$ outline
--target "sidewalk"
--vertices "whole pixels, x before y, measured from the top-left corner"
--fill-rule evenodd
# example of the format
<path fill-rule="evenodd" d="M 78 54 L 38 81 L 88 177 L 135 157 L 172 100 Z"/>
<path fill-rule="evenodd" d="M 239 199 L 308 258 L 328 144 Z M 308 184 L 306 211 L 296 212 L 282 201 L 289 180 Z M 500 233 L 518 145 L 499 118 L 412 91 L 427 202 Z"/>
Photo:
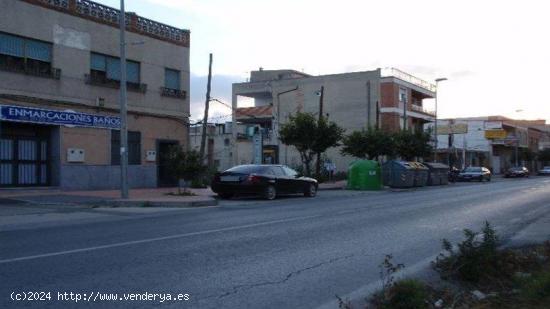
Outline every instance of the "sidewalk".
<path fill-rule="evenodd" d="M 217 201 L 213 196 L 213 192 L 209 189 L 188 189 L 195 195 L 189 196 L 168 195 L 172 193 L 176 194 L 178 192 L 177 188 L 130 189 L 129 194 L 129 198 L 124 200 L 120 198 L 120 190 L 80 191 L 67 191 L 54 188 L 45 188 L 43 189 L 6 189 L 0 190 L 0 198 L 4 203 L 11 202 L 22 202 L 37 205 L 69 205 L 85 207 L 190 207 L 213 206 L 217 205 Z"/>

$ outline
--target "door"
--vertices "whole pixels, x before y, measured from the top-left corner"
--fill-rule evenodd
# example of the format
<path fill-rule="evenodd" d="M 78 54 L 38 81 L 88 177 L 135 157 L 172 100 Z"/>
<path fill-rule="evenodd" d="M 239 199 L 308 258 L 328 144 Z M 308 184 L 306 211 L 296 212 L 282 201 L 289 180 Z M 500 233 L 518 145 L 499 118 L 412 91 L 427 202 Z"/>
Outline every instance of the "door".
<path fill-rule="evenodd" d="M 48 142 L 46 139 L 34 138 L 24 138 L 9 137 L 0 139 L 0 187 L 38 186 L 44 186 L 49 185 L 49 167 Z"/>
<path fill-rule="evenodd" d="M 173 141 L 159 141 L 157 144 L 157 165 L 158 187 L 172 187 L 177 186 L 178 181 L 176 176 L 172 173 L 169 164 L 169 155 L 171 148 L 177 146 L 179 142 Z"/>

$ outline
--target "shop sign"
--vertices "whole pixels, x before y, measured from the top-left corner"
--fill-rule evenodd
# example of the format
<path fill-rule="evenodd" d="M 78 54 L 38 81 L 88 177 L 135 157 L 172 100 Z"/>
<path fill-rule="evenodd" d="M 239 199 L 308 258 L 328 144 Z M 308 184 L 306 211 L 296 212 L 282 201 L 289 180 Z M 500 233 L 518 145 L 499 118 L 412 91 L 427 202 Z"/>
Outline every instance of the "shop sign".
<path fill-rule="evenodd" d="M 98 128 L 113 129 L 120 129 L 120 118 L 118 117 L 97 115 L 82 113 L 71 111 L 47 110 L 38 108 L 18 106 L 12 106 L 0 105 L 0 118 L 4 121 L 9 121 L 35 123 L 39 124 L 73 126 Z"/>
<path fill-rule="evenodd" d="M 507 133 L 506 131 L 501 129 L 500 130 L 496 130 L 494 129 L 492 130 L 485 130 L 485 138 L 490 139 L 504 139 L 507 137 Z"/>

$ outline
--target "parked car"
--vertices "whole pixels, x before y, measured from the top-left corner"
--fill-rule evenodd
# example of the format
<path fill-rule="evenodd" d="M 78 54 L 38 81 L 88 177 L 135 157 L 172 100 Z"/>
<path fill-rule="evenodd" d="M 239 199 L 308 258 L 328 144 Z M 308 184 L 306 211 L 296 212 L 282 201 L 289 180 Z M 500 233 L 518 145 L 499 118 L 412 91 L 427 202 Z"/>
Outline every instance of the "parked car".
<path fill-rule="evenodd" d="M 525 167 L 515 167 L 508 169 L 504 176 L 505 178 L 518 177 L 529 177 L 529 170 Z"/>
<path fill-rule="evenodd" d="M 490 181 L 491 181 L 491 177 L 492 175 L 488 168 L 482 167 L 467 167 L 458 174 L 458 180 L 461 181 L 467 181 L 476 180 L 481 182 L 485 180 Z"/>
<path fill-rule="evenodd" d="M 538 175 L 543 176 L 550 176 L 550 166 L 547 166 L 543 167 L 543 169 L 539 170 Z"/>
<path fill-rule="evenodd" d="M 230 198 L 236 195 L 261 195 L 267 199 L 271 200 L 276 198 L 279 194 L 288 194 L 301 193 L 309 197 L 314 197 L 317 191 L 318 183 L 315 179 L 302 176 L 294 170 L 284 165 L 240 165 L 231 168 L 221 173 L 216 173 L 212 181 L 211 186 L 212 190 L 222 198 Z"/>

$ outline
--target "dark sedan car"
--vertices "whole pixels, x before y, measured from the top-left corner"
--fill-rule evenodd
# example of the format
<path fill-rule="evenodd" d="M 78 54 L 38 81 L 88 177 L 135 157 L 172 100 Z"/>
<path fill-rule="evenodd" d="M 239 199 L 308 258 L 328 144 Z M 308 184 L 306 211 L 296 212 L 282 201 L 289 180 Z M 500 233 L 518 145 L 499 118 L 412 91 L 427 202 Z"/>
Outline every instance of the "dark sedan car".
<path fill-rule="evenodd" d="M 525 167 L 515 167 L 508 169 L 505 175 L 506 178 L 519 177 L 529 177 L 529 170 Z"/>
<path fill-rule="evenodd" d="M 490 181 L 491 181 L 491 173 L 488 168 L 482 167 L 467 167 L 458 174 L 458 180 L 461 181 L 467 181 L 476 180 L 481 182 L 485 180 Z"/>
<path fill-rule="evenodd" d="M 278 194 L 288 194 L 301 193 L 308 197 L 312 197 L 316 195 L 318 184 L 315 179 L 304 177 L 294 170 L 283 165 L 239 165 L 217 174 L 213 178 L 211 185 L 212 190 L 222 198 L 230 198 L 235 195 L 260 195 L 270 200 L 275 199 Z"/>

